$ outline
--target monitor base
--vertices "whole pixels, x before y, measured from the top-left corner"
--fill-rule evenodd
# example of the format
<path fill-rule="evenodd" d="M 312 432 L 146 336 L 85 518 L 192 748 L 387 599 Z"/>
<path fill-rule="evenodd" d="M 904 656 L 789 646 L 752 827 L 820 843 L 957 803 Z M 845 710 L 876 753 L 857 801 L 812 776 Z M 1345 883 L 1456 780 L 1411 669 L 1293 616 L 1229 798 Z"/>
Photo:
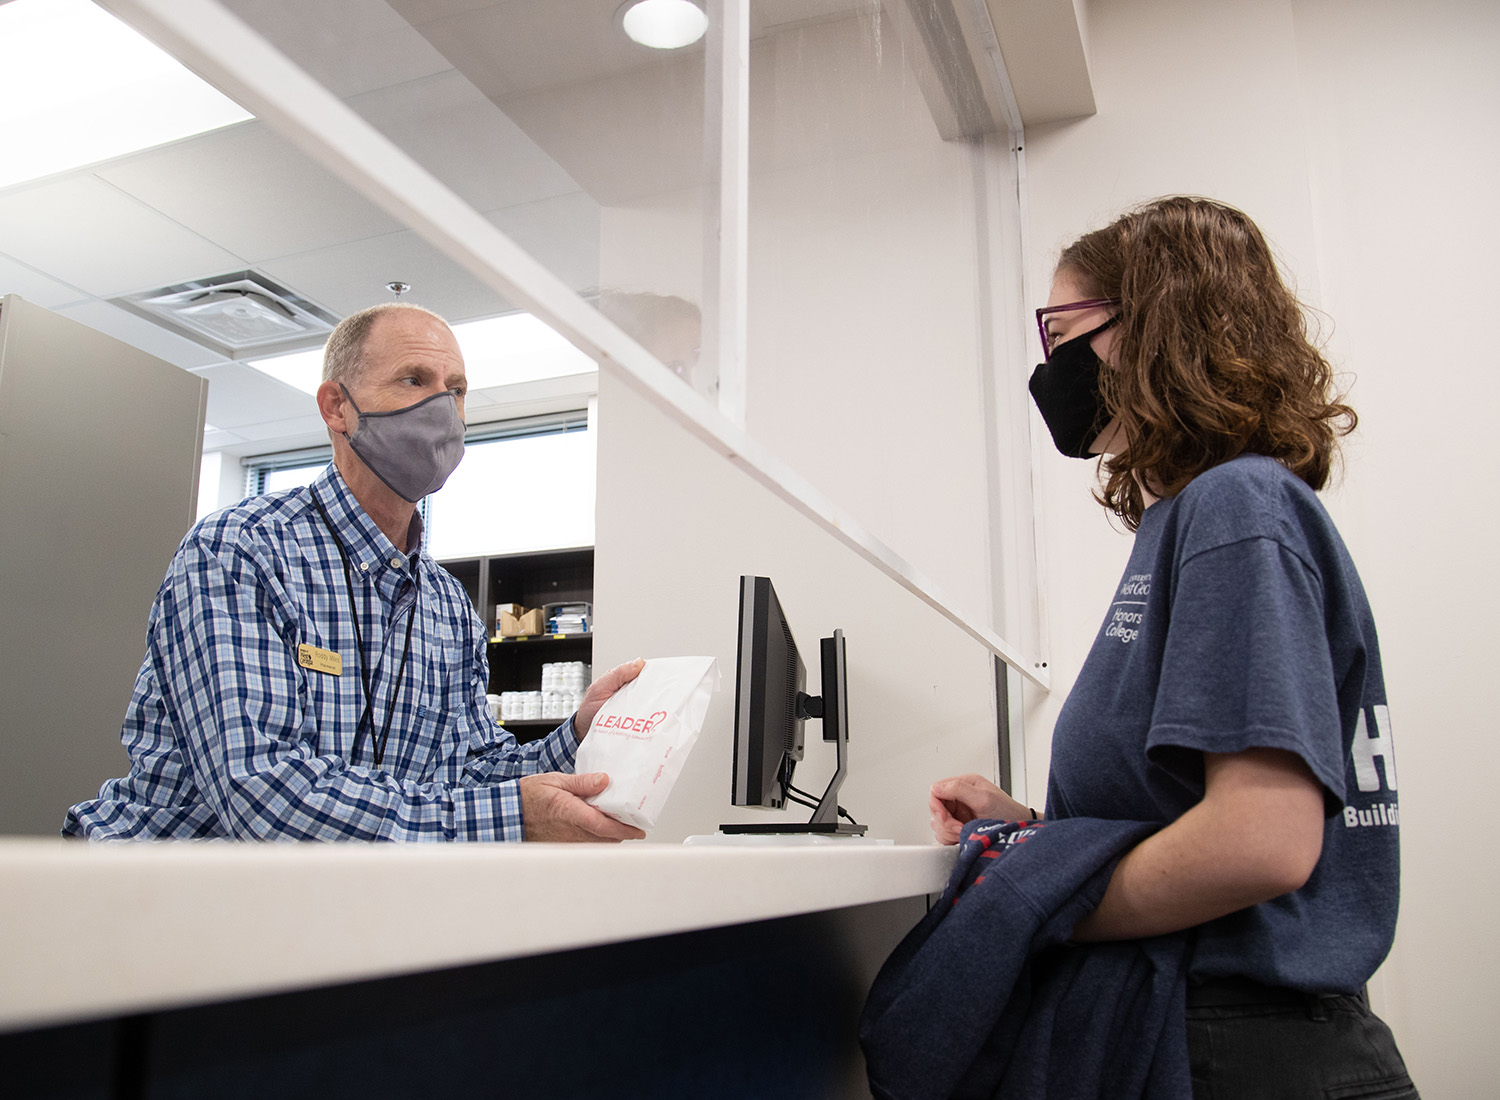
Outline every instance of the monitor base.
<path fill-rule="evenodd" d="M 721 824 L 718 829 L 725 834 L 815 834 L 841 836 L 864 836 L 867 826 L 838 822 L 799 823 L 791 822 L 763 822 L 759 823 Z"/>

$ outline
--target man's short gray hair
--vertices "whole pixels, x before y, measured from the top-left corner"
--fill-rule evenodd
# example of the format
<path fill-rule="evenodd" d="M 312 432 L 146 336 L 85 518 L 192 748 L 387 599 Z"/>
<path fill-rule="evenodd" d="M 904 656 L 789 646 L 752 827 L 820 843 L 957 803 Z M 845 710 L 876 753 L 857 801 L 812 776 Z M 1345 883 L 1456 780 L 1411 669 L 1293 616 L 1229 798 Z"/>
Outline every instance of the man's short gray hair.
<path fill-rule="evenodd" d="M 427 315 L 446 325 L 445 319 L 432 311 L 411 303 L 399 302 L 388 302 L 363 309 L 343 319 L 335 328 L 328 339 L 324 350 L 322 380 L 348 384 L 357 378 L 362 369 L 364 347 L 375 322 L 381 316 L 394 311 L 413 310 Z"/>

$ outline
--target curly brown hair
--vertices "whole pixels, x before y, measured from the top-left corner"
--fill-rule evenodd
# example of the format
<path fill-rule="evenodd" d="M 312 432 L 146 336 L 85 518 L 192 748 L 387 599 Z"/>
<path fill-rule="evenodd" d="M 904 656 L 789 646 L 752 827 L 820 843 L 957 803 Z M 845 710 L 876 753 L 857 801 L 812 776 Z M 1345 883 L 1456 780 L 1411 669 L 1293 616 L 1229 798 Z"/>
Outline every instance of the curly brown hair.
<path fill-rule="evenodd" d="M 1202 198 L 1170 197 L 1144 204 L 1102 229 L 1084 235 L 1062 252 L 1056 271 L 1072 274 L 1088 297 L 1119 298 L 1122 304 L 1113 357 L 1118 368 L 1101 370 L 1101 400 L 1123 429 L 1124 447 L 1102 463 L 1103 486 L 1095 497 L 1134 531 L 1145 509 L 1143 484 L 1160 497 L 1175 497 L 1196 475 L 1247 452 L 1271 456 L 1317 491 L 1327 483 L 1340 438 L 1355 428 L 1357 415 L 1333 390 L 1333 369 L 1309 339 L 1304 309 L 1281 278 L 1268 245 L 1256 225 L 1240 210 Z"/>

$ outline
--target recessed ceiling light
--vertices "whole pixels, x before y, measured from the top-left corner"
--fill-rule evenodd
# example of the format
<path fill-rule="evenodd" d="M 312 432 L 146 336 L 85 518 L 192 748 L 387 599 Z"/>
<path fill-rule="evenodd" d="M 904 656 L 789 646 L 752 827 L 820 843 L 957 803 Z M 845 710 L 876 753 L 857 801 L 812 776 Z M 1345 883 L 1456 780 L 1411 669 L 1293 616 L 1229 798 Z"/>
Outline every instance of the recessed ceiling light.
<path fill-rule="evenodd" d="M 532 314 L 516 313 L 452 326 L 464 357 L 468 386 L 472 390 L 586 373 L 597 370 L 596 363 Z M 271 358 L 248 361 L 248 365 L 306 392 L 315 394 L 321 380 L 322 348 Z"/>
<path fill-rule="evenodd" d="M 0 4 L 0 102 L 5 105 L 0 187 L 57 173 L 197 134 L 254 117 L 139 34 L 89 0 L 12 0 Z"/>
<path fill-rule="evenodd" d="M 623 8 L 622 25 L 626 33 L 633 41 L 655 49 L 675 49 L 684 47 L 698 41 L 704 34 L 708 25 L 708 17 L 701 7 L 689 0 L 637 0 Z"/>

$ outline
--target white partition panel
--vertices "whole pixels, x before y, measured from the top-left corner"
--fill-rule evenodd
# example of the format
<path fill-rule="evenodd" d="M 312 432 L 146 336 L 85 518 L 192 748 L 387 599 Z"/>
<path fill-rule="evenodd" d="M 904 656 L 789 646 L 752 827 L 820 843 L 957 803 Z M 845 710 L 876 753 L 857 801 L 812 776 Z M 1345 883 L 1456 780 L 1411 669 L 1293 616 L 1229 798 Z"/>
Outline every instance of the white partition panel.
<path fill-rule="evenodd" d="M 840 505 L 776 457 L 760 441 L 761 432 L 741 429 L 665 368 L 659 360 L 583 300 L 567 285 L 406 153 L 215 0 L 107 0 L 110 8 L 273 126 L 302 149 L 511 302 L 536 313 L 696 439 L 730 461 L 1041 688 L 1049 683 L 1043 661 L 1024 653 L 992 628 L 987 594 L 955 598 L 931 580 L 930 570 L 917 567 L 846 507 Z M 724 65 L 735 65 L 737 56 L 723 58 Z M 977 378 L 973 400 L 980 400 Z"/>

